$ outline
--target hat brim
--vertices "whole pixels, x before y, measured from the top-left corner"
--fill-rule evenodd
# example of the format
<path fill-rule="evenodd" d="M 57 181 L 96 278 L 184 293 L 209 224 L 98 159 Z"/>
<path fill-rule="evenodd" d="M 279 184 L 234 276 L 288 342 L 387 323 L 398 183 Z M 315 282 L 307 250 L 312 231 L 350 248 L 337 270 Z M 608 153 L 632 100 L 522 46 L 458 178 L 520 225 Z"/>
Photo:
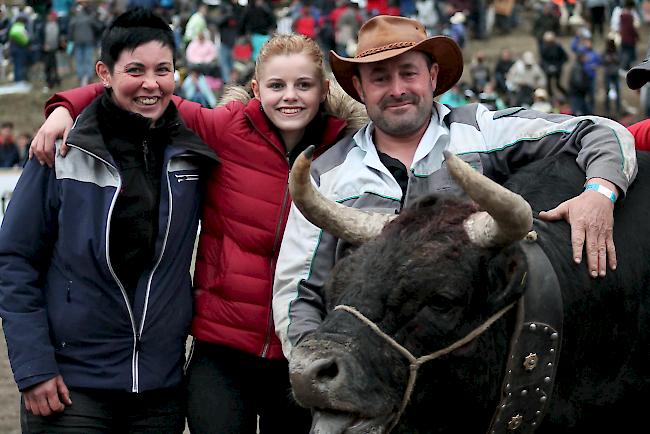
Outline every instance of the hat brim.
<path fill-rule="evenodd" d="M 420 51 L 430 55 L 439 66 L 436 88 L 434 92 L 434 97 L 442 94 L 453 87 L 462 76 L 463 68 L 463 59 L 461 50 L 454 40 L 445 36 L 432 36 L 413 46 L 388 50 L 358 58 L 348 58 L 340 56 L 333 51 L 330 51 L 330 63 L 332 71 L 337 81 L 346 93 L 358 101 L 363 102 L 354 87 L 352 77 L 357 74 L 356 68 L 361 64 L 377 62 L 398 56 L 409 51 Z"/>
<path fill-rule="evenodd" d="M 635 66 L 628 71 L 626 75 L 626 81 L 629 88 L 635 90 L 640 88 L 644 86 L 650 79 L 650 59 L 646 59 L 641 63 Z"/>

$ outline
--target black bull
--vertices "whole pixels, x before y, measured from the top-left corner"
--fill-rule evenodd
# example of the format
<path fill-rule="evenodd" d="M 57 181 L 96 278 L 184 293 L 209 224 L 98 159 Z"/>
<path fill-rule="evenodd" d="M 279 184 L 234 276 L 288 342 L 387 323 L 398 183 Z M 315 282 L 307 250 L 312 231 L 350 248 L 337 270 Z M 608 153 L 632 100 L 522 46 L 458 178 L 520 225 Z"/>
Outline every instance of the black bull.
<path fill-rule="evenodd" d="M 461 222 L 477 208 L 473 203 L 451 198 L 427 198 L 386 226 L 382 234 L 338 262 L 325 289 L 328 313 L 321 326 L 294 349 L 290 365 L 294 396 L 300 404 L 315 409 L 316 418 L 327 420 L 313 431 L 336 433 L 380 433 L 388 431 L 400 408 L 409 376 L 409 364 L 406 358 L 368 326 L 347 311 L 333 309 L 337 304 L 354 307 L 416 357 L 432 353 L 464 337 L 496 312 L 520 298 L 527 285 L 520 284 L 529 267 L 520 242 L 501 248 L 481 248 L 470 243 Z M 619 267 L 604 278 L 590 278 L 586 265 L 573 263 L 569 227 L 566 222 L 546 223 L 533 221 L 539 244 L 551 262 L 561 289 L 564 323 L 554 389 L 540 423 L 533 427 L 522 425 L 509 432 L 566 433 L 624 433 L 646 423 L 650 402 L 650 290 L 650 154 L 638 153 L 639 173 L 626 198 L 616 204 L 614 236 Z M 449 354 L 421 366 L 410 401 L 392 433 L 485 433 L 503 397 L 504 377 L 517 312 L 513 308 L 478 337 Z M 514 174 L 505 186 L 525 197 L 534 211 L 547 210 L 580 193 L 584 177 L 572 156 L 560 155 L 532 164 Z"/>

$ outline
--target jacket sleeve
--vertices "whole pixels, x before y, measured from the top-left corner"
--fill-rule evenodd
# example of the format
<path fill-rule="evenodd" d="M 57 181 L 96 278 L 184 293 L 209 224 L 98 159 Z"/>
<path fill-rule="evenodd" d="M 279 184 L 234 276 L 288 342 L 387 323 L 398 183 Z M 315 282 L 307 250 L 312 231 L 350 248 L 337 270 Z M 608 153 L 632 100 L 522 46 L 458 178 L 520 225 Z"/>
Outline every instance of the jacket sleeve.
<path fill-rule="evenodd" d="M 15 189 L 0 230 L 0 314 L 7 344 L 9 357 L 15 380 L 20 390 L 54 377 L 59 373 L 49 333 L 47 309 L 43 287 L 57 233 L 57 220 L 58 198 L 55 175 L 52 169 L 40 165 L 34 160 L 30 160 L 25 167 Z"/>
<path fill-rule="evenodd" d="M 47 100 L 45 104 L 45 117 L 49 116 L 55 108 L 62 106 L 66 108 L 74 119 L 99 95 L 103 93 L 103 85 L 96 83 L 81 87 L 56 93 Z"/>
<path fill-rule="evenodd" d="M 273 294 L 273 310 L 276 333 L 281 341 L 284 355 L 289 358 L 293 348 L 302 339 L 317 328 L 325 317 L 325 303 L 322 291 L 323 285 L 334 264 L 336 239 L 312 224 L 305 219 L 296 207 L 292 205 L 279 254 L 275 275 Z"/>
<path fill-rule="evenodd" d="M 596 177 L 603 178 L 615 184 L 624 195 L 637 173 L 637 167 L 633 136 L 625 127 L 612 120 L 595 116 L 585 116 L 575 117 L 542 113 L 531 110 L 520 109 L 507 109 L 501 112 L 493 112 L 480 105 L 477 111 L 477 125 L 483 136 L 485 148 L 482 157 L 486 175 L 497 178 L 501 176 L 506 177 L 517 169 L 535 160 L 561 152 L 568 152 L 576 156 L 576 162 L 586 174 L 586 180 Z"/>

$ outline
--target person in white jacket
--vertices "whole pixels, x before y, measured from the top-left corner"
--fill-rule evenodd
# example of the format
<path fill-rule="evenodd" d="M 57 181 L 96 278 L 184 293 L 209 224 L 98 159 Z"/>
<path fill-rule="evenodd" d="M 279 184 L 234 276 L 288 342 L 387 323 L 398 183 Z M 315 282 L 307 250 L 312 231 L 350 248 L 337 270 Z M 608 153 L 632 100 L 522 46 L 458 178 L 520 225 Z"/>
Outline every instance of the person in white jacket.
<path fill-rule="evenodd" d="M 312 165 L 313 182 L 325 197 L 347 206 L 393 214 L 424 195 L 435 192 L 459 192 L 459 188 L 451 179 L 443 160 L 443 150 L 453 152 L 491 179 L 502 182 L 518 167 L 552 154 L 567 152 L 576 156 L 576 162 L 586 173 L 587 186 L 583 193 L 539 215 L 546 220 L 566 219 L 571 225 L 574 260 L 579 264 L 586 246 L 587 265 L 593 277 L 604 276 L 608 265 L 613 269 L 617 266 L 612 234 L 614 201 L 625 192 L 637 172 L 633 137 L 624 127 L 610 120 L 593 116 L 577 117 L 545 114 L 518 107 L 494 112 L 480 104 L 471 104 L 453 109 L 434 102 L 434 98 L 452 87 L 461 77 L 463 65 L 462 53 L 456 43 L 444 36 L 428 37 L 420 22 L 402 17 L 378 16 L 366 22 L 358 34 L 359 47 L 355 58 L 346 58 L 331 52 L 330 61 L 336 80 L 350 96 L 365 104 L 371 122 L 352 136 L 345 138 L 320 156 Z M 292 206 L 280 251 L 274 281 L 273 309 L 276 332 L 282 341 L 284 354 L 290 358 L 293 346 L 318 327 L 325 315 L 323 287 L 333 266 L 347 251 L 345 243 L 307 221 L 296 207 Z"/>

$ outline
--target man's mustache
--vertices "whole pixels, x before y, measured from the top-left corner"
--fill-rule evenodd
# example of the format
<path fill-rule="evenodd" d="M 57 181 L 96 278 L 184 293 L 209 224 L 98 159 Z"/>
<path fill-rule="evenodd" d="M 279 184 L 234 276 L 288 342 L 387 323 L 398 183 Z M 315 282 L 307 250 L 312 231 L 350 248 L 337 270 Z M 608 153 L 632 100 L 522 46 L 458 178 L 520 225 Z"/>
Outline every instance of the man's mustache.
<path fill-rule="evenodd" d="M 417 105 L 419 101 L 419 97 L 414 94 L 404 94 L 398 98 L 392 97 L 387 97 L 382 99 L 379 104 L 381 109 L 384 109 L 391 105 L 396 105 L 400 104 L 409 103 Z"/>

